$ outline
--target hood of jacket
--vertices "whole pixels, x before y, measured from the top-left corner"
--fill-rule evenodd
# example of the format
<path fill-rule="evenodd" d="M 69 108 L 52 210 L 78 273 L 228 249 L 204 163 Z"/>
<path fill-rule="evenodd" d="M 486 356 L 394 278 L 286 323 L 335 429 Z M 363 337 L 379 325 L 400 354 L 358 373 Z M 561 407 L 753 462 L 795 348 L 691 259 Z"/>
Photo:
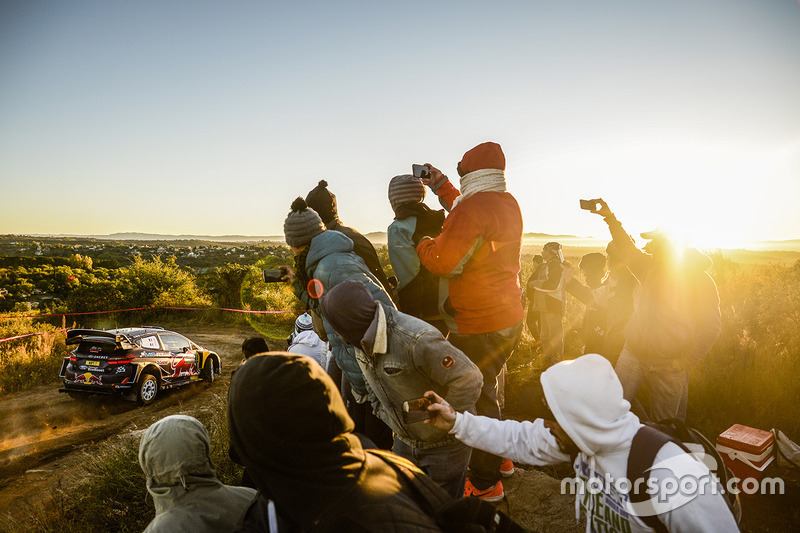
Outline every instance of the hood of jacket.
<path fill-rule="evenodd" d="M 174 506 L 177 500 L 185 494 L 195 491 L 204 486 L 221 486 L 215 475 L 215 469 L 210 458 L 210 439 L 204 426 L 195 418 L 183 415 L 173 415 L 164 418 L 150 426 L 141 438 L 139 452 L 139 461 L 146 478 L 148 491 L 153 497 L 157 515 Z"/>
<path fill-rule="evenodd" d="M 327 510 L 332 509 L 363 475 L 366 455 L 358 439 L 352 432 L 354 424 L 348 415 L 342 399 L 332 380 L 318 364 L 308 357 L 285 353 L 274 352 L 249 358 L 234 374 L 229 391 L 228 415 L 231 446 L 267 498 L 274 500 L 279 512 L 304 531 Z"/>
<path fill-rule="evenodd" d="M 293 337 L 292 341 L 292 345 L 300 344 L 305 345 L 311 347 L 315 347 L 319 346 L 322 341 L 318 335 L 313 331 L 300 331 Z"/>
<path fill-rule="evenodd" d="M 629 449 L 631 439 L 641 425 L 638 418 L 631 412 L 629 402 L 623 398 L 622 387 L 609 361 L 598 354 L 587 354 L 576 359 L 561 362 L 547 369 L 541 376 L 541 382 L 547 403 L 556 420 L 581 451 L 588 457 L 612 453 Z"/>
<path fill-rule="evenodd" d="M 313 271 L 321 259 L 328 255 L 335 253 L 342 253 L 353 252 L 354 246 L 353 241 L 342 233 L 338 231 L 330 230 L 326 230 L 313 238 L 311 242 L 306 260 L 306 270 Z"/>

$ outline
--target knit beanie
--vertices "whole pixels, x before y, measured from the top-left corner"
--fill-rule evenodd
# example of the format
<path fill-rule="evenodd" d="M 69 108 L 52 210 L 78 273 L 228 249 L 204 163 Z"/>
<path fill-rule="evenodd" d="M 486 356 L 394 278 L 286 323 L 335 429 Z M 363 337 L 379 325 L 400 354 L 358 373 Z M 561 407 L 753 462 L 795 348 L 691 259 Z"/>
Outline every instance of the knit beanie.
<path fill-rule="evenodd" d="M 317 186 L 308 193 L 305 200 L 309 207 L 310 207 L 319 214 L 323 222 L 327 223 L 338 217 L 337 205 L 336 200 L 336 196 L 327 189 L 328 183 L 324 180 L 320 180 Z"/>
<path fill-rule="evenodd" d="M 483 169 L 492 169 L 505 170 L 506 163 L 504 154 L 499 144 L 492 142 L 486 142 L 477 146 L 466 152 L 459 163 L 461 171 L 465 174 Z"/>
<path fill-rule="evenodd" d="M 392 209 L 396 211 L 399 206 L 408 203 L 420 203 L 424 200 L 426 191 L 421 179 L 414 176 L 406 174 L 407 175 L 398 175 L 391 179 L 388 190 L 388 196 Z"/>
<path fill-rule="evenodd" d="M 345 341 L 354 346 L 361 347 L 361 341 L 374 318 L 378 304 L 374 300 L 364 284 L 353 280 L 348 280 L 338 284 L 330 290 L 321 300 L 322 313 L 333 328 Z"/>
<path fill-rule="evenodd" d="M 285 241 L 290 246 L 299 248 L 310 243 L 313 237 L 325 231 L 325 227 L 315 210 L 308 208 L 305 202 L 300 196 L 291 203 L 291 211 L 285 220 L 284 227 Z"/>
<path fill-rule="evenodd" d="M 302 314 L 296 319 L 295 326 L 295 330 L 298 334 L 302 331 L 309 331 L 313 329 L 313 323 L 312 318 L 307 312 Z"/>

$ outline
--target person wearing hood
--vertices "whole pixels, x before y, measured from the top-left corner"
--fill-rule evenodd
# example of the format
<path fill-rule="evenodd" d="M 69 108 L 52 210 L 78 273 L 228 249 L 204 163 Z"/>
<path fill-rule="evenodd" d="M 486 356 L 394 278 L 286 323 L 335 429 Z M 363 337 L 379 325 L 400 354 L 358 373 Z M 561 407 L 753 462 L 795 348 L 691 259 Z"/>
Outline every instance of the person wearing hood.
<path fill-rule="evenodd" d="M 447 281 L 432 273 L 420 263 L 415 247 L 423 236 L 436 237 L 441 233 L 445 215 L 443 210 L 431 210 L 423 201 L 425 197 L 425 186 L 420 178 L 410 175 L 398 175 L 391 179 L 388 188 L 388 195 L 395 217 L 387 231 L 387 240 L 389 257 L 398 281 L 396 288 L 397 292 L 397 305 L 402 312 L 424 320 L 438 329 L 445 336 L 449 330 L 442 310 L 447 294 Z"/>
<path fill-rule="evenodd" d="M 299 197 L 291 204 L 291 210 L 284 223 L 285 240 L 295 254 L 295 267 L 285 267 L 288 273 L 283 279 L 292 284 L 295 295 L 322 318 L 323 326 L 336 364 L 342 372 L 347 383 L 343 388 L 347 392 L 349 413 L 356 419 L 358 431 L 366 434 L 380 447 L 390 447 L 392 442 L 391 430 L 366 407 L 367 397 L 367 386 L 355 357 L 354 348 L 339 336 L 331 326 L 326 316 L 320 311 L 319 298 L 342 281 L 353 280 L 364 284 L 374 299 L 393 307 L 393 302 L 380 282 L 369 270 L 361 257 L 354 253 L 352 240 L 341 232 L 334 230 L 326 230 L 321 218 L 314 210 L 308 207 L 303 199 Z"/>
<path fill-rule="evenodd" d="M 454 435 L 465 444 L 508 457 L 525 464 L 543 466 L 572 461 L 576 478 L 562 481 L 562 491 L 575 491 L 576 519 L 584 512 L 587 532 L 627 531 L 633 533 L 654 531 L 641 517 L 655 515 L 668 532 L 734 532 L 739 530 L 718 483 L 704 463 L 672 442 L 667 442 L 657 452 L 647 485 L 639 488 L 647 491 L 650 501 L 631 503 L 631 495 L 638 489 L 628 478 L 628 461 L 633 440 L 643 425 L 631 411 L 629 402 L 623 398 L 623 389 L 609 361 L 598 354 L 588 354 L 573 360 L 563 361 L 547 369 L 540 378 L 546 404 L 551 413 L 548 418 L 529 421 L 498 420 L 455 411 L 447 402 L 438 397 L 428 410 L 437 415 L 426 422 Z"/>
<path fill-rule="evenodd" d="M 528 293 L 532 296 L 532 306 L 539 311 L 540 323 L 540 335 L 542 346 L 542 354 L 545 368 L 551 366 L 563 358 L 564 344 L 563 319 L 566 307 L 566 292 L 567 285 L 572 276 L 572 269 L 565 263 L 561 244 L 557 242 L 548 242 L 543 246 L 542 253 L 544 263 L 542 269 L 536 271 L 540 275 L 535 279 L 528 282 Z"/>
<path fill-rule="evenodd" d="M 210 439 L 206 429 L 196 418 L 183 415 L 173 415 L 164 418 L 151 425 L 142 436 L 139 449 L 139 462 L 147 481 L 147 490 L 153 499 L 156 516 L 145 529 L 146 533 L 185 531 L 214 533 L 232 531 L 254 499 L 257 492 L 251 488 L 227 486 L 217 479 L 215 468 L 210 457 Z"/>
<path fill-rule="evenodd" d="M 427 236 L 421 239 L 416 247 L 421 264 L 434 274 L 448 279 L 449 296 L 445 311 L 452 310 L 454 319 L 448 340 L 474 361 L 483 374 L 483 387 L 476 407 L 477 413 L 499 419 L 501 415 L 497 397 L 498 376 L 517 344 L 522 327 L 523 311 L 519 278 L 522 235 L 522 215 L 517 201 L 506 189 L 505 171 L 506 161 L 501 146 L 487 141 L 466 152 L 457 166 L 461 190 L 456 189 L 440 170 L 429 164 L 430 178 L 423 180 L 437 195 L 449 213 L 445 219 L 441 234 L 434 238 Z M 473 451 L 465 494 L 493 500 L 504 496 L 501 473 L 513 473 L 513 465 L 499 457 L 479 451 Z"/>
<path fill-rule="evenodd" d="M 414 412 L 405 411 L 406 405 L 422 397 L 426 390 L 434 390 L 461 410 L 473 411 L 482 386 L 482 376 L 476 365 L 459 350 L 449 343 L 436 328 L 421 320 L 373 300 L 363 284 L 345 280 L 322 297 L 323 311 L 336 331 L 355 347 L 357 359 L 370 388 L 370 398 L 375 412 L 394 432 L 393 452 L 415 463 L 456 500 L 463 495 L 466 475 L 471 449 L 447 433 L 413 418 Z"/>
<path fill-rule="evenodd" d="M 395 459 L 403 461 L 389 452 L 375 453 L 363 449 L 360 440 L 353 432 L 354 425 L 333 382 L 321 367 L 305 356 L 272 352 L 248 360 L 238 369 L 231 382 L 228 400 L 228 421 L 231 444 L 237 456 L 255 479 L 260 495 L 245 517 L 240 531 L 258 530 L 252 525 L 267 522 L 268 501 L 274 501 L 278 523 L 287 527 L 280 531 L 324 533 L 328 532 L 423 533 L 441 531 L 423 507 L 425 503 L 407 478 L 393 466 Z M 419 481 L 434 490 L 441 490 L 421 472 Z"/>
<path fill-rule="evenodd" d="M 299 315 L 295 322 L 295 330 L 288 348 L 287 352 L 303 355 L 310 357 L 316 361 L 327 371 L 329 370 L 328 365 L 329 350 L 326 342 L 322 341 L 313 328 L 313 323 L 311 315 L 307 312 Z"/>
<path fill-rule="evenodd" d="M 661 231 L 643 233 L 642 237 L 649 241 L 644 251 L 638 249 L 603 199 L 596 199 L 594 212 L 605 218 L 621 259 L 641 284 L 634 297 L 634 307 L 625 329 L 625 342 L 615 367 L 628 401 L 633 401 L 640 386 L 647 382 L 650 393 L 650 417 L 657 421 L 674 417 L 685 419 L 687 413 L 689 372 L 709 351 L 721 333 L 721 317 L 717 287 L 707 271 L 713 263 L 709 257 L 693 248 L 680 248 Z"/>
<path fill-rule="evenodd" d="M 383 286 L 387 293 L 391 295 L 393 285 L 386 276 L 373 245 L 366 237 L 353 228 L 343 225 L 339 218 L 336 197 L 328 188 L 328 183 L 324 180 L 320 180 L 317 186 L 308 193 L 305 199 L 307 205 L 319 214 L 327 229 L 341 232 L 353 241 L 354 245 L 353 251 L 363 259 L 369 270 Z"/>

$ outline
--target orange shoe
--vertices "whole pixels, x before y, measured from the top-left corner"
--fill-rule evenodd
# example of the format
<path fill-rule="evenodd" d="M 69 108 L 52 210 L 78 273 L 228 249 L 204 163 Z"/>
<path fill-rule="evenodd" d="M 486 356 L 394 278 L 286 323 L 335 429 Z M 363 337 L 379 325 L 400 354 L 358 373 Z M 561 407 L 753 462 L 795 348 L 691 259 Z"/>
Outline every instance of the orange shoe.
<path fill-rule="evenodd" d="M 509 477 L 514 474 L 515 470 L 513 462 L 509 459 L 503 458 L 499 469 L 500 473 L 503 477 Z"/>
<path fill-rule="evenodd" d="M 494 485 L 484 490 L 480 490 L 475 487 L 468 478 L 466 479 L 464 497 L 477 497 L 487 502 L 491 502 L 492 503 L 501 501 L 505 496 L 502 483 L 500 480 Z"/>

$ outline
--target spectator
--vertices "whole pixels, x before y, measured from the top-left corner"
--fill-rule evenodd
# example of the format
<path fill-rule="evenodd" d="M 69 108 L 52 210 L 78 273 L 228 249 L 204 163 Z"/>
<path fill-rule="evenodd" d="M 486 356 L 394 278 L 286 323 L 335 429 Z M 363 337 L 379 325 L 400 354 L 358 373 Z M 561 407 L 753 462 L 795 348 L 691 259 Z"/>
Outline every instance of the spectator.
<path fill-rule="evenodd" d="M 606 270 L 606 257 L 601 253 L 596 252 L 583 255 L 579 264 L 579 269 L 583 275 L 586 286 L 573 277 L 568 280 L 566 286 L 566 291 L 587 307 L 582 320 L 581 335 L 583 342 L 583 353 L 598 353 L 602 354 L 606 323 L 606 311 L 598 304 L 595 296 L 602 285 Z"/>
<path fill-rule="evenodd" d="M 252 336 L 243 341 L 242 345 L 243 361 L 259 353 L 263 353 L 269 351 L 269 349 L 264 338 L 260 336 Z"/>
<path fill-rule="evenodd" d="M 156 516 L 145 529 L 145 533 L 185 531 L 214 533 L 234 530 L 235 526 L 255 497 L 256 491 L 250 488 L 227 486 L 218 480 L 210 456 L 210 440 L 204 425 L 193 417 L 182 415 L 171 415 L 152 424 L 142 436 L 139 451 L 139 461 L 147 481 L 147 489 L 153 499 Z"/>
<path fill-rule="evenodd" d="M 503 421 L 457 412 L 440 398 L 428 409 L 437 415 L 428 422 L 443 430 L 449 431 L 466 444 L 509 457 L 525 464 L 541 466 L 572 461 L 575 475 L 576 514 L 581 507 L 586 516 L 586 532 L 625 531 L 653 531 L 635 512 L 639 509 L 631 504 L 629 497 L 636 485 L 628 479 L 628 459 L 634 437 L 643 426 L 623 397 L 622 387 L 609 362 L 598 354 L 589 354 L 570 361 L 564 361 L 547 369 L 540 377 L 546 403 L 552 413 L 548 420 L 538 419 L 532 422 Z M 717 483 L 703 462 L 683 450 L 673 442 L 667 442 L 658 450 L 648 482 L 641 488 L 648 491 L 652 507 L 666 531 L 738 531 L 738 527 L 719 486 L 703 488 L 703 480 Z M 694 480 L 695 493 L 686 493 L 684 480 Z M 669 490 L 680 486 L 682 490 Z"/>
<path fill-rule="evenodd" d="M 327 189 L 328 183 L 321 179 L 317 186 L 308 193 L 305 200 L 308 206 L 319 214 L 327 230 L 339 231 L 353 241 L 353 252 L 362 258 L 369 270 L 381 284 L 387 293 L 391 294 L 393 287 L 385 275 L 373 245 L 368 239 L 355 229 L 343 225 L 339 219 L 336 196 Z"/>
<path fill-rule="evenodd" d="M 563 253 L 560 244 L 556 242 L 548 242 L 543 247 L 542 255 L 544 262 L 543 268 L 538 271 L 538 277 L 528 284 L 528 290 L 533 296 L 534 305 L 540 315 L 540 327 L 544 364 L 545 368 L 551 366 L 562 359 L 564 346 L 563 325 L 563 318 L 565 310 L 567 281 L 571 276 L 571 270 L 564 261 Z"/>
<path fill-rule="evenodd" d="M 356 281 L 345 281 L 333 288 L 322 300 L 323 313 L 328 317 L 335 330 L 356 349 L 357 359 L 370 388 L 370 398 L 375 412 L 394 432 L 393 452 L 415 463 L 455 499 L 462 497 L 471 449 L 436 428 L 405 418 L 404 403 L 422 397 L 427 390 L 434 390 L 445 397 L 460 410 L 474 411 L 474 405 L 480 393 L 483 378 L 479 370 L 462 352 L 451 345 L 436 328 L 419 319 L 373 300 L 365 287 Z"/>
<path fill-rule="evenodd" d="M 541 322 L 540 311 L 536 309 L 534 302 L 534 292 L 531 287 L 531 282 L 537 279 L 541 275 L 541 272 L 544 268 L 544 263 L 542 255 L 536 254 L 533 258 L 532 263 L 533 267 L 533 271 L 525 284 L 524 294 L 527 305 L 526 324 L 531 335 L 534 341 L 535 346 L 541 346 Z"/>
<path fill-rule="evenodd" d="M 643 251 L 638 249 L 604 201 L 597 198 L 595 213 L 604 217 L 622 260 L 641 284 L 631 317 L 625 329 L 625 343 L 616 365 L 616 370 L 622 384 L 626 400 L 632 401 L 642 384 L 647 383 L 650 393 L 650 416 L 655 420 L 677 417 L 685 420 L 688 399 L 688 371 L 707 354 L 721 332 L 719 297 L 715 283 L 706 271 L 712 264 L 710 258 L 695 249 L 687 248 L 680 249 L 663 233 L 658 231 L 642 234 L 643 238 L 650 241 Z"/>
<path fill-rule="evenodd" d="M 328 362 L 329 352 L 327 343 L 321 340 L 319 336 L 314 332 L 312 317 L 307 313 L 303 313 L 295 320 L 295 329 L 294 334 L 291 338 L 291 343 L 287 350 L 288 352 L 307 356 L 317 361 L 328 372 Z"/>
<path fill-rule="evenodd" d="M 320 367 L 304 356 L 273 352 L 268 356 L 255 357 L 247 361 L 233 377 L 229 391 L 228 418 L 232 447 L 255 479 L 260 493 L 259 500 L 248 510 L 241 531 L 255 531 L 258 523 L 266 522 L 266 499 L 274 500 L 284 530 L 316 533 L 330 532 L 419 533 L 440 531 L 420 494 L 394 465 L 399 458 L 387 451 L 380 455 L 364 450 L 358 438 L 353 433 L 353 423 L 333 382 Z M 441 491 L 435 484 L 420 473 L 418 481 L 430 490 Z"/>
<path fill-rule="evenodd" d="M 506 190 L 505 173 L 505 157 L 499 144 L 488 142 L 479 145 L 465 153 L 457 167 L 460 178 L 461 191 L 455 188 L 440 170 L 430 165 L 430 178 L 426 182 L 450 211 L 438 237 L 421 239 L 416 249 L 422 265 L 434 274 L 449 279 L 449 304 L 445 310 L 452 309 L 455 320 L 448 340 L 470 358 L 480 369 L 483 376 L 483 388 L 476 406 L 477 413 L 499 419 L 501 414 L 497 398 L 497 378 L 504 364 L 512 353 L 522 328 L 523 312 L 519 279 L 522 232 L 522 216 L 517 200 Z M 502 458 L 480 451 L 473 451 L 465 494 L 495 500 L 504 496 L 500 473 Z M 513 472 L 513 464 L 505 462 L 502 467 L 505 472 Z"/>
<path fill-rule="evenodd" d="M 392 300 L 378 281 L 369 271 L 361 258 L 353 252 L 353 241 L 339 231 L 326 230 L 319 216 L 313 209 L 308 208 L 302 198 L 297 198 L 292 204 L 292 209 L 284 224 L 285 239 L 295 254 L 295 268 L 287 267 L 286 281 L 292 283 L 295 294 L 312 310 L 319 311 L 319 297 L 339 283 L 346 280 L 354 280 L 365 284 L 373 298 L 393 307 Z M 365 404 L 367 400 L 367 387 L 355 357 L 354 348 L 341 338 L 331 327 L 327 317 L 322 314 L 323 325 L 337 366 L 341 369 L 346 381 L 342 386 L 344 391 L 349 391 L 347 405 L 356 421 L 358 431 L 364 433 L 380 447 L 390 447 L 393 440 L 390 429 L 372 414 Z"/>
<path fill-rule="evenodd" d="M 420 239 L 425 236 L 436 237 L 441 233 L 445 215 L 443 210 L 433 211 L 423 202 L 425 195 L 425 186 L 420 178 L 409 175 L 394 176 L 389 184 L 388 195 L 395 217 L 387 232 L 388 248 L 389 257 L 398 280 L 396 300 L 399 308 L 402 312 L 424 320 L 438 329 L 443 335 L 447 335 L 448 329 L 441 312 L 447 293 L 447 284 L 421 264 L 415 248 Z"/>
<path fill-rule="evenodd" d="M 602 341 L 602 345 L 597 352 L 603 355 L 615 364 L 624 345 L 625 339 L 625 328 L 634 308 L 634 294 L 639 285 L 638 281 L 625 264 L 619 250 L 619 245 L 612 241 L 608 245 L 606 251 L 608 258 L 609 271 L 602 283 L 601 287 L 594 292 L 596 306 L 604 313 L 604 331 Z"/>

